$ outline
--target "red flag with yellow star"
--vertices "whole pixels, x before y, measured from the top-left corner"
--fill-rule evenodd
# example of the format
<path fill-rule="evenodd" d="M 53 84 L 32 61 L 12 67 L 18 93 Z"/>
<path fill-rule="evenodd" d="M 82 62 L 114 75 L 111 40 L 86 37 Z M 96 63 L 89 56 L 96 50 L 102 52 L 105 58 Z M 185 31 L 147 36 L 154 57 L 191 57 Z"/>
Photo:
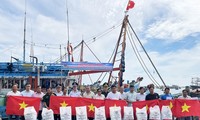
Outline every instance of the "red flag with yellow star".
<path fill-rule="evenodd" d="M 105 101 L 105 105 L 106 117 L 109 118 L 110 118 L 110 112 L 109 107 L 115 107 L 113 106 L 119 107 L 120 105 L 121 109 L 121 112 L 123 117 L 124 106 L 127 106 L 127 102 L 124 100 L 114 100 L 106 99 Z"/>
<path fill-rule="evenodd" d="M 200 116 L 200 104 L 198 100 L 190 100 L 186 99 L 188 100 L 182 99 L 176 99 L 175 102 L 174 110 L 173 114 L 175 117 L 179 117 L 194 116 Z"/>
<path fill-rule="evenodd" d="M 75 107 L 80 106 L 81 106 L 80 101 L 81 101 L 80 98 L 76 97 L 69 97 L 55 96 L 51 96 L 50 101 L 50 109 L 52 109 L 55 115 L 56 114 L 60 114 L 60 107 L 64 107 L 71 106 L 72 110 L 72 115 L 76 115 L 75 108 Z"/>
<path fill-rule="evenodd" d="M 39 98 L 28 97 L 16 96 L 9 96 L 7 97 L 6 110 L 6 114 L 9 115 L 24 115 L 24 110 L 26 107 L 33 106 L 35 108 L 36 112 L 38 112 L 40 107 L 40 103 L 41 99 Z"/>
<path fill-rule="evenodd" d="M 175 100 L 160 100 L 160 109 L 162 109 L 162 106 L 169 106 L 172 112 L 173 112 L 175 104 Z"/>
<path fill-rule="evenodd" d="M 80 104 L 82 105 L 80 106 L 86 106 L 87 108 L 87 116 L 93 118 L 94 118 L 94 115 L 95 107 L 100 108 L 98 107 L 105 106 L 105 104 L 104 100 L 91 99 L 87 98 L 81 98 Z"/>
<path fill-rule="evenodd" d="M 146 106 L 148 115 L 149 113 L 149 108 L 155 106 L 155 105 L 159 105 L 159 100 L 152 100 L 148 101 L 141 101 L 133 102 L 133 104 L 132 104 L 135 112 L 136 110 L 136 108 L 140 108 L 140 109 Z"/>

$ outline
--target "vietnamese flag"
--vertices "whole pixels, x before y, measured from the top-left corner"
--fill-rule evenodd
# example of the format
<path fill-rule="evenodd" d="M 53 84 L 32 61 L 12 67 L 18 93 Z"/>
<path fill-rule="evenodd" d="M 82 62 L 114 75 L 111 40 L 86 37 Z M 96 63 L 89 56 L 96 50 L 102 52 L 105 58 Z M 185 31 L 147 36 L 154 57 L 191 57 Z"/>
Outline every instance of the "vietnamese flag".
<path fill-rule="evenodd" d="M 160 100 L 160 106 L 159 104 L 161 110 L 162 108 L 162 106 L 169 106 L 173 114 L 175 104 L 175 100 Z"/>
<path fill-rule="evenodd" d="M 176 99 L 175 102 L 174 110 L 173 114 L 175 117 L 179 117 L 194 116 L 200 116 L 200 104 L 198 100 L 190 100 L 186 99 L 188 100 L 182 99 Z"/>
<path fill-rule="evenodd" d="M 148 101 L 141 101 L 133 102 L 133 104 L 132 104 L 135 112 L 136 110 L 136 108 L 140 108 L 141 109 L 146 106 L 147 112 L 149 115 L 149 109 L 150 107 L 154 107 L 155 105 L 159 105 L 159 100 L 152 100 Z"/>
<path fill-rule="evenodd" d="M 106 99 L 105 101 L 105 105 L 106 117 L 109 118 L 110 118 L 110 112 L 109 107 L 119 107 L 120 105 L 121 109 L 122 116 L 123 118 L 124 106 L 127 106 L 127 102 L 124 100 L 114 100 Z"/>
<path fill-rule="evenodd" d="M 76 115 L 75 108 L 76 106 L 80 106 L 80 98 L 76 97 L 69 97 L 55 96 L 51 96 L 50 101 L 50 107 L 49 105 L 50 109 L 52 109 L 55 115 L 56 114 L 60 114 L 60 107 L 64 107 L 71 106 L 72 110 L 72 115 Z"/>
<path fill-rule="evenodd" d="M 129 1 L 126 9 L 128 12 L 128 10 L 133 8 L 135 4 L 134 1 L 130 0 Z"/>
<path fill-rule="evenodd" d="M 104 100 L 100 100 L 87 98 L 79 98 L 81 99 L 80 102 L 81 107 L 82 106 L 86 106 L 87 108 L 87 116 L 93 118 L 94 118 L 95 107 L 100 108 L 98 107 L 105 106 L 105 101 Z"/>
<path fill-rule="evenodd" d="M 26 107 L 33 106 L 35 108 L 36 112 L 38 112 L 40 107 L 40 103 L 41 99 L 39 98 L 28 97 L 16 96 L 9 96 L 7 97 L 6 108 L 6 114 L 9 115 L 18 115 L 23 116 L 24 114 L 24 110 Z"/>

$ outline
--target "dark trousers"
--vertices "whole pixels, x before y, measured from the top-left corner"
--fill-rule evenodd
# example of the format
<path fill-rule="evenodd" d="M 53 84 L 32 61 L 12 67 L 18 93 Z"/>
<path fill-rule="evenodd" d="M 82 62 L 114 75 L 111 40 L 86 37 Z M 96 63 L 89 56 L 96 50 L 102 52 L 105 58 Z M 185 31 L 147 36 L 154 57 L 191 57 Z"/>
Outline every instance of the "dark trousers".
<path fill-rule="evenodd" d="M 19 116 L 15 115 L 10 115 L 8 119 L 9 120 L 19 120 Z"/>
<path fill-rule="evenodd" d="M 56 114 L 54 114 L 54 120 L 60 120 L 60 115 Z"/>
<path fill-rule="evenodd" d="M 72 120 L 76 120 L 76 116 L 72 116 Z"/>
<path fill-rule="evenodd" d="M 37 117 L 38 120 L 42 120 L 42 110 L 40 110 Z"/>
<path fill-rule="evenodd" d="M 21 120 L 25 120 L 25 117 L 23 116 L 21 116 Z"/>

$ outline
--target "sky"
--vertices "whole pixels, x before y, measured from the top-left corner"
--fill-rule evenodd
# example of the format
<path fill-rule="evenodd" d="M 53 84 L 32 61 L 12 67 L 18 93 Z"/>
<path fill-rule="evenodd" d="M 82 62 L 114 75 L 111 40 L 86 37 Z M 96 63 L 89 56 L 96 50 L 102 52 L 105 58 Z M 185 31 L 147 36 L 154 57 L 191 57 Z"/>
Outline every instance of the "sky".
<path fill-rule="evenodd" d="M 199 77 L 200 59 L 200 0 L 195 0 L 134 0 L 135 4 L 134 8 L 127 13 L 129 16 L 129 20 L 135 31 L 162 77 L 167 85 L 179 85 L 184 86 L 190 84 L 193 77 Z M 10 61 L 10 57 L 13 56 L 22 60 L 23 58 L 23 43 L 24 16 L 25 6 L 26 6 L 27 15 L 26 28 L 26 61 L 29 62 L 30 48 L 31 41 L 34 45 L 34 55 L 37 56 L 40 62 L 55 62 L 60 56 L 60 44 L 61 46 L 61 54 L 64 54 L 68 38 L 67 33 L 66 10 L 66 0 L 27 0 L 25 5 L 25 0 L 1 0 L 0 7 L 0 62 Z M 125 11 L 128 0 L 67 0 L 69 13 L 69 39 L 73 46 L 75 46 L 83 40 L 87 43 L 92 50 L 97 56 L 101 62 L 108 62 L 109 59 L 115 47 L 120 31 L 121 24 L 125 14 L 124 11 Z M 135 80 L 139 76 L 144 78 L 141 84 L 145 85 L 151 83 L 152 83 L 144 71 L 139 63 L 128 39 L 127 38 L 126 55 L 125 60 L 126 66 L 126 70 L 124 74 L 125 81 Z M 133 36 L 140 53 L 150 72 L 157 82 L 162 85 L 162 83 L 145 54 L 141 47 Z M 87 47 L 84 47 L 84 61 L 99 62 L 92 54 Z M 89 76 L 85 74 L 83 81 L 85 84 L 89 84 L 98 80 L 99 74 Z M 75 61 L 79 61 L 80 47 L 74 51 Z M 107 75 L 103 81 L 103 82 L 107 81 Z M 113 74 L 117 77 L 117 72 Z M 120 63 L 116 63 L 116 66 Z"/>

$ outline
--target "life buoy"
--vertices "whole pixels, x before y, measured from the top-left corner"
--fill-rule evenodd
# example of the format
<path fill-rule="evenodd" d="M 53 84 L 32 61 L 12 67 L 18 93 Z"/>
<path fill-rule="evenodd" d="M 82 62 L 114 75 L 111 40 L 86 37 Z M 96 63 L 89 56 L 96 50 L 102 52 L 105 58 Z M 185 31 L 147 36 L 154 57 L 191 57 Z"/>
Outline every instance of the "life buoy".
<path fill-rule="evenodd" d="M 72 55 L 73 53 L 73 48 L 71 44 L 69 46 L 68 44 L 67 50 L 69 55 Z"/>

